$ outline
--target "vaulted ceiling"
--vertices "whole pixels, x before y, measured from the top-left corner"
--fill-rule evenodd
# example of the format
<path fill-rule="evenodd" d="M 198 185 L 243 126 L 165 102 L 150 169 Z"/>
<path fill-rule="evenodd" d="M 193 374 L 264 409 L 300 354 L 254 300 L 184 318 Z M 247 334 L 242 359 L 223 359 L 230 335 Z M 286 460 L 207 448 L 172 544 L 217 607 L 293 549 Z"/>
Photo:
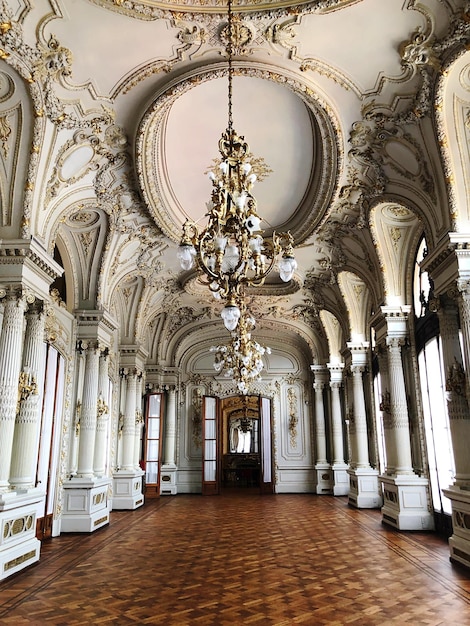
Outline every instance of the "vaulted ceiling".
<path fill-rule="evenodd" d="M 68 310 L 105 310 L 119 322 L 121 344 L 145 346 L 151 362 L 175 364 L 177 353 L 196 343 L 206 344 L 224 335 L 217 302 L 212 300 L 194 273 L 181 273 L 175 256 L 183 222 L 188 217 L 203 225 L 211 185 L 206 175 L 218 153 L 218 141 L 227 124 L 226 3 L 218 0 L 9 0 L 1 4 L 0 119 L 2 233 L 4 240 L 32 236 L 52 254 L 56 247 L 66 271 Z M 364 331 L 368 316 L 382 303 L 410 304 L 411 295 L 409 261 L 423 230 L 431 245 L 456 226 L 456 204 L 467 205 L 469 165 L 469 3 L 461 0 L 320 0 L 307 1 L 234 1 L 237 41 L 234 60 L 233 111 L 235 129 L 245 137 L 264 174 L 254 188 L 265 233 L 290 229 L 294 237 L 299 270 L 287 286 L 272 276 L 264 287 L 248 293 L 261 333 L 275 341 L 287 340 L 306 353 L 306 360 L 329 358 L 320 311 L 334 314 L 346 340 Z M 447 186 L 451 168 L 461 172 L 450 195 Z"/>

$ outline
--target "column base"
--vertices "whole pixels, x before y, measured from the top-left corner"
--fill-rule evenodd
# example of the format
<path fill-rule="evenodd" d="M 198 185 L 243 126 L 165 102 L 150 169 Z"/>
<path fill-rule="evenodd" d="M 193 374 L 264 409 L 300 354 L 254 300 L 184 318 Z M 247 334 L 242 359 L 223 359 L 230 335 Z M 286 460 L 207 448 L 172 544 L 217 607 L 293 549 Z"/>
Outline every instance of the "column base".
<path fill-rule="evenodd" d="M 331 470 L 331 465 L 327 463 L 319 463 L 315 465 L 316 481 L 316 495 L 329 495 L 333 494 L 333 476 Z"/>
<path fill-rule="evenodd" d="M 349 466 L 346 464 L 341 464 L 333 464 L 331 468 L 333 475 L 333 496 L 345 496 L 349 494 L 349 477 L 348 472 Z"/>
<path fill-rule="evenodd" d="M 110 511 L 108 492 L 111 482 L 110 478 L 86 478 L 74 477 L 64 484 L 64 505 L 60 528 L 61 532 L 74 532 L 91 533 L 109 523 Z"/>
<path fill-rule="evenodd" d="M 357 508 L 380 508 L 383 503 L 379 485 L 379 472 L 368 466 L 368 468 L 356 468 L 348 470 L 349 480 L 349 484 L 348 503 Z"/>
<path fill-rule="evenodd" d="M 384 505 L 382 509 L 382 522 L 400 530 L 434 530 L 434 518 L 428 507 L 428 498 L 429 480 L 413 474 L 414 475 L 380 476 L 384 491 Z"/>
<path fill-rule="evenodd" d="M 145 472 L 141 469 L 136 469 L 132 470 L 119 470 L 114 473 L 113 478 L 113 489 L 112 510 L 135 510 L 144 504 L 144 496 L 142 492 L 142 477 Z"/>
<path fill-rule="evenodd" d="M 160 495 L 177 495 L 177 485 L 176 481 L 177 473 L 177 469 L 176 465 L 172 464 L 164 464 L 161 468 Z"/>
<path fill-rule="evenodd" d="M 0 496 L 0 526 L 1 530 L 0 541 L 0 581 L 18 572 L 35 563 L 39 560 L 41 543 L 36 537 L 36 522 L 40 508 L 44 506 L 45 493 L 33 488 L 30 492 L 19 494 L 13 492 L 5 493 Z"/>
<path fill-rule="evenodd" d="M 463 487 L 453 486 L 442 491 L 451 500 L 452 508 L 452 513 L 453 535 L 449 538 L 450 556 L 450 560 L 470 568 L 470 487 L 467 488 Z"/>

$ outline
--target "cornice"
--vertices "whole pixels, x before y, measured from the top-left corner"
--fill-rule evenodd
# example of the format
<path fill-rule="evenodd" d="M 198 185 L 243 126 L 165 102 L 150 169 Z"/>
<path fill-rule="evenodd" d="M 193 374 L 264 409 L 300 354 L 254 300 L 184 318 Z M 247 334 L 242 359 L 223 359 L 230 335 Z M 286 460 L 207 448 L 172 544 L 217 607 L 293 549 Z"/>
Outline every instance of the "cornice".
<path fill-rule="evenodd" d="M 21 265 L 28 261 L 32 263 L 35 267 L 43 272 L 52 281 L 63 274 L 63 268 L 50 257 L 45 248 L 42 247 L 36 239 L 32 238 L 28 240 L 23 239 L 4 241 L 0 242 L 0 265 Z"/>
<path fill-rule="evenodd" d="M 227 13 L 227 2 L 218 0 L 127 0 L 90 0 L 100 7 L 127 15 L 136 19 L 145 20 L 152 20 L 159 19 L 176 14 L 181 15 L 190 14 L 213 15 L 218 17 Z M 339 10 L 356 3 L 361 0 L 317 0 L 291 2 L 291 0 L 238 0 L 233 8 L 234 13 L 262 14 L 267 13 L 280 16 L 284 15 L 316 13 L 324 13 Z"/>

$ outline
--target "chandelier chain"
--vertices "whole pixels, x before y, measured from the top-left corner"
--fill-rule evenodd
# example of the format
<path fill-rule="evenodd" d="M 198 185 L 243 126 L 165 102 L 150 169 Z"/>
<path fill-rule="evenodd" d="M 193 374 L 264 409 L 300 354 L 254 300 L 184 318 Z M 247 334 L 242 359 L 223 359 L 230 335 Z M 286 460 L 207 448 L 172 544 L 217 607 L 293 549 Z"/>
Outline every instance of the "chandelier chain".
<path fill-rule="evenodd" d="M 232 101 L 232 93 L 233 71 L 232 55 L 233 53 L 233 32 L 232 9 L 232 0 L 228 0 L 228 40 L 226 49 L 228 57 L 228 128 L 229 134 L 232 130 L 233 126 Z"/>

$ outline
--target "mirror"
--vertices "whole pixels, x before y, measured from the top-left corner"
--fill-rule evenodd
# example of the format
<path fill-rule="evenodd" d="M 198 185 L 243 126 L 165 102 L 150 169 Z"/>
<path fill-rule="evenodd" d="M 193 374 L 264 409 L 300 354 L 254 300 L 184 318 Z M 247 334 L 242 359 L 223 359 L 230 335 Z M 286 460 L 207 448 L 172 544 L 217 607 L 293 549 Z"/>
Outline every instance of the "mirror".
<path fill-rule="evenodd" d="M 254 419 L 246 417 L 231 417 L 229 424 L 229 449 L 231 454 L 235 454 L 258 453 L 259 449 L 258 426 L 259 424 L 258 419 Z"/>

